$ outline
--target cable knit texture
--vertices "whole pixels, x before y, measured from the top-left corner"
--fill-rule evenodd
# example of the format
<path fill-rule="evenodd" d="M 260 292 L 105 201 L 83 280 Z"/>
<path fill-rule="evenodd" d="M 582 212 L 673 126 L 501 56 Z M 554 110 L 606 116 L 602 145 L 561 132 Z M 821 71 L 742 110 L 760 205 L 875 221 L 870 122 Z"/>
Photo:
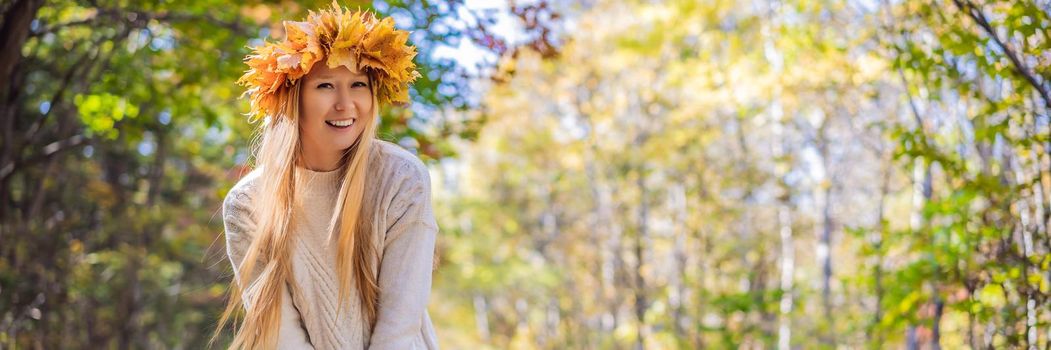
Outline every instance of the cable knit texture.
<path fill-rule="evenodd" d="M 367 172 L 366 194 L 377 197 L 377 230 L 376 243 L 380 250 L 376 262 L 380 290 L 378 316 L 373 330 L 369 330 L 361 314 L 361 306 L 356 286 L 352 286 L 349 303 L 338 309 L 338 283 L 335 246 L 328 244 L 329 230 L 340 185 L 339 171 L 317 172 L 297 167 L 297 207 L 294 220 L 293 273 L 298 292 L 294 296 L 290 288 L 285 288 L 281 311 L 282 315 L 278 349 L 437 349 L 436 333 L 426 310 L 431 287 L 434 247 L 438 230 L 431 203 L 430 179 L 427 169 L 417 157 L 394 144 L 378 140 L 373 143 L 370 168 Z M 260 171 L 256 169 L 244 177 L 231 189 L 224 200 L 223 211 L 228 256 L 234 268 L 235 278 L 240 278 L 239 268 L 251 243 L 257 221 L 251 205 Z M 257 272 L 243 294 L 247 306 L 253 296 Z"/>

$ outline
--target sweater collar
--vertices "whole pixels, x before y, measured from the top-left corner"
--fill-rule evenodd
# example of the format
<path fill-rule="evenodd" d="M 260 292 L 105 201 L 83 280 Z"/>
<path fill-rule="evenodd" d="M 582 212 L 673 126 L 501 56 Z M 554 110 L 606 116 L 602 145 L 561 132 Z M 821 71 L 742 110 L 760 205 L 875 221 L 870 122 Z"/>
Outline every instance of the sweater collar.
<path fill-rule="evenodd" d="M 316 171 L 297 166 L 296 171 L 297 187 L 298 195 L 308 198 L 325 197 L 333 197 L 337 195 L 340 188 L 342 168 L 338 168 L 331 171 Z"/>

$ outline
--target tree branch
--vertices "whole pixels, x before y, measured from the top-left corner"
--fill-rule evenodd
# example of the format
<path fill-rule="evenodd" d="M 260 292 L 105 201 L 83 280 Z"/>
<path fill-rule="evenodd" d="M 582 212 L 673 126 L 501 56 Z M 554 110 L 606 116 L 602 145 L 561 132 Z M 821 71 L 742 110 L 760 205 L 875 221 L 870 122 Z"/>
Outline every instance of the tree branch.
<path fill-rule="evenodd" d="M 24 144 L 32 144 L 39 136 L 39 132 L 43 125 L 51 114 L 55 109 L 67 90 L 77 72 L 86 66 L 84 63 L 90 55 L 90 52 L 84 52 L 66 73 L 57 91 L 52 97 L 50 101 L 49 110 L 36 120 L 26 131 L 23 140 L 26 140 Z M 100 47 L 101 40 L 96 42 L 95 47 Z M 97 59 L 97 53 L 95 56 Z"/>
<path fill-rule="evenodd" d="M 1027 68 L 1021 60 L 1017 53 L 1002 40 L 1000 38 L 990 24 L 984 14 L 978 6 L 968 0 L 952 0 L 959 10 L 964 12 L 978 24 L 984 31 L 998 46 L 1005 54 L 1013 65 L 1015 72 L 1023 77 L 1030 85 L 1034 87 L 1044 100 L 1044 105 L 1051 109 L 1051 91 L 1045 86 L 1038 81 L 1036 75 Z"/>
<path fill-rule="evenodd" d="M 78 134 L 62 140 L 55 141 L 47 145 L 43 148 L 41 153 L 34 157 L 8 164 L 0 170 L 0 179 L 3 179 L 12 174 L 17 168 L 31 165 L 45 161 L 54 156 L 62 152 L 68 151 L 84 144 L 87 138 Z"/>
<path fill-rule="evenodd" d="M 117 42 L 127 37 L 130 32 L 130 28 L 126 28 L 122 33 L 113 37 L 103 38 L 88 46 L 97 48 L 92 55 L 90 50 L 81 55 L 75 64 L 65 75 L 59 89 L 52 98 L 50 108 L 42 117 L 35 120 L 26 131 L 21 142 L 12 140 L 4 140 L 17 145 L 12 148 L 14 155 L 0 163 L 0 179 L 5 179 L 21 166 L 37 163 L 21 160 L 21 150 L 36 143 L 43 133 L 42 128 L 48 117 L 57 109 L 65 92 L 74 81 L 80 81 L 90 76 L 91 68 L 98 62 L 101 55 L 101 43 L 105 41 L 112 41 Z M 112 49 L 105 58 L 101 60 L 104 64 L 112 53 Z M 45 158 L 48 157 L 45 146 Z M 90 60 L 92 64 L 84 64 Z"/>
<path fill-rule="evenodd" d="M 145 28 L 151 20 L 175 22 L 202 21 L 227 29 L 244 36 L 251 36 L 256 34 L 249 31 L 239 22 L 222 20 L 210 14 L 197 14 L 177 12 L 164 12 L 158 13 L 143 11 L 108 8 L 97 8 L 97 13 L 94 17 L 50 25 L 30 33 L 30 36 L 34 37 L 56 32 L 64 28 L 86 25 L 93 25 L 100 22 L 109 21 L 123 21 L 134 27 Z"/>

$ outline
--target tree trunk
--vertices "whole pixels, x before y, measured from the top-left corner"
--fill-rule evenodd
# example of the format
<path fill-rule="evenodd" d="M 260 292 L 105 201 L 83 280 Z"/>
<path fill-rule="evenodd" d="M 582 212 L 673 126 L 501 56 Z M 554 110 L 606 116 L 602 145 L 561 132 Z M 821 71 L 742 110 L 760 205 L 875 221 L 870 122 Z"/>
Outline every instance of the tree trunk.
<path fill-rule="evenodd" d="M 881 154 L 880 158 L 883 164 L 882 181 L 880 188 L 880 195 L 878 203 L 878 210 L 876 227 L 870 238 L 876 254 L 876 260 L 874 264 L 874 288 L 876 300 L 874 309 L 872 326 L 867 334 L 869 338 L 869 344 L 883 344 L 883 333 L 875 330 L 882 321 L 883 313 L 882 304 L 884 295 L 883 276 L 883 266 L 884 262 L 883 247 L 886 229 L 885 217 L 886 213 L 886 202 L 890 189 L 890 181 L 892 174 L 892 163 L 887 155 Z"/>
<path fill-rule="evenodd" d="M 32 20 L 36 17 L 36 13 L 43 4 L 43 0 L 15 0 L 3 14 L 3 22 L 0 26 L 0 61 L 0 82 L 12 82 L 11 76 L 14 72 L 14 68 L 19 64 L 22 58 L 22 47 L 28 36 Z M 7 93 L 11 92 L 14 87 L 4 84 L 0 96 L 7 98 Z"/>
<path fill-rule="evenodd" d="M 488 307 L 488 303 L 484 295 L 476 292 L 473 298 L 473 303 L 474 307 L 476 328 L 483 343 L 491 344 L 490 335 L 490 331 L 488 319 L 489 308 Z"/>
<path fill-rule="evenodd" d="M 817 130 L 815 135 L 818 153 L 824 174 L 818 181 L 818 195 L 821 214 L 821 223 L 819 227 L 817 253 L 818 263 L 821 267 L 821 297 L 823 312 L 827 328 L 820 341 L 829 347 L 833 347 L 836 343 L 836 323 L 834 317 L 831 292 L 832 268 L 832 245 L 833 219 L 831 210 L 833 187 L 837 180 L 832 174 L 828 139 L 825 134 L 829 123 L 826 117 Z"/>
<path fill-rule="evenodd" d="M 7 222 L 9 205 L 13 199 L 10 192 L 10 176 L 4 175 L 14 171 L 14 162 L 18 154 L 15 145 L 16 116 L 19 109 L 18 97 L 24 76 L 24 72 L 15 68 L 21 66 L 22 54 L 22 47 L 28 36 L 31 23 L 42 4 L 43 0 L 16 0 L 5 7 L 0 25 L 0 101 L 4 101 L 0 110 L 0 137 L 2 145 L 0 149 L 0 221 Z M 3 236 L 7 234 L 6 230 L 0 230 L 0 241 L 3 241 Z"/>
<path fill-rule="evenodd" d="M 768 108 L 769 118 L 773 126 L 772 145 L 774 164 L 774 176 L 778 188 L 776 209 L 780 246 L 780 279 L 779 286 L 781 293 L 779 305 L 779 313 L 777 343 L 778 349 L 783 350 L 790 349 L 791 343 L 794 284 L 794 246 L 791 207 L 791 190 L 788 186 L 787 179 L 791 165 L 787 159 L 788 153 L 786 131 L 789 124 L 784 115 L 784 108 L 781 101 L 782 95 L 781 86 L 774 85 L 771 95 L 771 102 Z M 780 28 L 780 3 L 775 1 L 768 4 L 769 8 L 768 16 L 761 29 L 764 40 L 764 55 L 771 68 L 770 74 L 777 77 L 783 73 L 784 59 L 777 45 L 778 39 L 776 34 Z"/>
<path fill-rule="evenodd" d="M 677 339 L 686 339 L 687 334 L 684 327 L 687 323 L 685 309 L 686 288 L 685 283 L 687 277 L 686 270 L 688 263 L 688 256 L 686 252 L 688 226 L 686 222 L 688 215 L 686 204 L 685 186 L 677 184 L 671 187 L 670 199 L 673 215 L 674 242 L 673 247 L 674 270 L 670 279 L 671 291 L 669 299 L 672 309 L 672 329 Z"/>
<path fill-rule="evenodd" d="M 648 215 L 649 207 L 646 199 L 648 191 L 645 182 L 645 178 L 642 169 L 639 169 L 637 174 L 636 185 L 639 191 L 640 199 L 637 211 L 637 231 L 634 238 L 634 253 L 635 265 L 633 269 L 633 280 L 635 301 L 634 302 L 634 310 L 637 321 L 637 335 L 635 349 L 640 350 L 644 349 L 645 339 L 648 333 L 645 318 L 646 311 L 648 307 L 648 296 L 646 290 L 646 282 L 642 273 L 644 258 L 644 248 L 648 233 Z"/>

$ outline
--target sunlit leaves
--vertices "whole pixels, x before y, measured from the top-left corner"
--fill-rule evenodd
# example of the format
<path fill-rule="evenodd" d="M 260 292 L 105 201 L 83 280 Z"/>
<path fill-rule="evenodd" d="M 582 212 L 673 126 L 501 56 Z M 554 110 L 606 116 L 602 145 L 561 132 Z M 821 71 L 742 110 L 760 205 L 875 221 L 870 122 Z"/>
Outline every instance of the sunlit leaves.
<path fill-rule="evenodd" d="M 106 93 L 94 95 L 77 95 L 74 100 L 80 118 L 91 134 L 100 135 L 107 138 L 112 139 L 117 136 L 117 132 L 113 128 L 115 123 L 120 121 L 125 118 L 137 118 L 139 111 L 138 106 L 129 104 L 128 101 L 118 96 L 113 95 Z"/>

